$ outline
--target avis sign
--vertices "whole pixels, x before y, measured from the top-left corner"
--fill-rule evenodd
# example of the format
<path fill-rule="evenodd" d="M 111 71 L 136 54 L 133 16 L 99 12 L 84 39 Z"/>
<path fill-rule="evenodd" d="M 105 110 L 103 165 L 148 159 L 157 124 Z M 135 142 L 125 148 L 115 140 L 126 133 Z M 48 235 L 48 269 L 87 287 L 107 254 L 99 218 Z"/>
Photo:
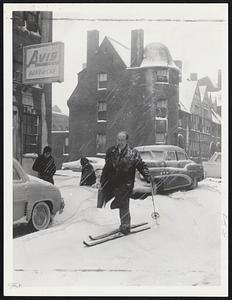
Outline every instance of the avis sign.
<path fill-rule="evenodd" d="M 23 84 L 43 84 L 55 82 L 64 82 L 64 44 L 61 42 L 55 42 L 53 43 L 44 43 L 33 45 L 25 46 L 23 49 Z"/>

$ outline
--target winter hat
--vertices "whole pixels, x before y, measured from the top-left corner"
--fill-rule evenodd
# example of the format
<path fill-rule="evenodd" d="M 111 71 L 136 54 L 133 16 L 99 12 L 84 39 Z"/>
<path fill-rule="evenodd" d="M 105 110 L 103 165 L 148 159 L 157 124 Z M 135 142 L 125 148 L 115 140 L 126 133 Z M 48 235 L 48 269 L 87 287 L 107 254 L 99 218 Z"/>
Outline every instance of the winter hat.
<path fill-rule="evenodd" d="M 80 160 L 81 165 L 87 165 L 85 164 L 89 163 L 89 161 L 86 157 L 82 157 Z"/>
<path fill-rule="evenodd" d="M 52 152 L 52 148 L 50 146 L 46 146 L 43 151 L 43 153 L 51 153 Z"/>

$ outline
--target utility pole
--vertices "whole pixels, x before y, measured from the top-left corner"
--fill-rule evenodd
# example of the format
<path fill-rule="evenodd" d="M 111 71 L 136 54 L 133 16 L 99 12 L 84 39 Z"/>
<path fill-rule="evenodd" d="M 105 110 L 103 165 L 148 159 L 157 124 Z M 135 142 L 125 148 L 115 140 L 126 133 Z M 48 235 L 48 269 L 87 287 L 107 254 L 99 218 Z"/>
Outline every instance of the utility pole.
<path fill-rule="evenodd" d="M 41 109 L 42 115 L 41 113 L 42 123 L 42 139 L 41 144 L 42 150 L 46 145 L 51 144 L 52 117 L 52 84 L 50 83 L 48 84 L 44 84 L 43 89 L 43 91 L 41 97 Z M 52 12 L 45 11 L 41 11 L 41 43 L 45 43 L 52 42 L 52 18 L 53 16 Z"/>

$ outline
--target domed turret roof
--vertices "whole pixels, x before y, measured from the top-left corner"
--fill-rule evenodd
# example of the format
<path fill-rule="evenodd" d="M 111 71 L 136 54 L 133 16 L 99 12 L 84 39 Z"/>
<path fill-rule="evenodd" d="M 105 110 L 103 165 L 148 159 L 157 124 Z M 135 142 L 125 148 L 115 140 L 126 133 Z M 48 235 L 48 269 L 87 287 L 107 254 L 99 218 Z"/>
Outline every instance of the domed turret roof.
<path fill-rule="evenodd" d="M 179 70 L 175 63 L 174 62 L 168 49 L 166 46 L 160 43 L 150 43 L 145 47 L 144 52 L 144 58 L 142 62 L 140 67 L 154 67 L 158 66 L 163 67 L 167 67 L 174 68 Z"/>

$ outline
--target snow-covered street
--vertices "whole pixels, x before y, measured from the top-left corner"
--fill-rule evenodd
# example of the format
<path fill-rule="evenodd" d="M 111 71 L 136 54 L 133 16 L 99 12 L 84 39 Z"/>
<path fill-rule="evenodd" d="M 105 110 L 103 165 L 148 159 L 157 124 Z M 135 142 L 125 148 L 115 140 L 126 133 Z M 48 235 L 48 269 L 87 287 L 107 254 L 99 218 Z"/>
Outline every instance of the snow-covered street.
<path fill-rule="evenodd" d="M 110 210 L 108 203 L 105 209 L 96 209 L 97 188 L 79 187 L 80 173 L 69 171 L 60 171 L 60 174 L 55 176 L 55 183 L 60 189 L 66 204 L 64 212 L 54 218 L 53 225 L 47 230 L 36 232 L 14 239 L 13 245 L 14 255 L 14 281 L 20 283 L 23 287 L 30 286 L 90 286 L 142 286 L 215 286 L 220 285 L 221 237 L 221 185 L 220 180 L 208 178 L 199 183 L 198 189 L 188 191 L 180 191 L 167 195 L 156 195 L 155 200 L 160 216 L 158 226 L 151 216 L 153 208 L 151 197 L 141 200 L 131 200 L 131 215 L 133 224 L 140 222 L 149 222 L 151 229 L 137 234 L 131 235 L 90 248 L 85 247 L 82 242 L 90 234 L 102 233 L 118 227 L 119 221 L 118 210 Z"/>

